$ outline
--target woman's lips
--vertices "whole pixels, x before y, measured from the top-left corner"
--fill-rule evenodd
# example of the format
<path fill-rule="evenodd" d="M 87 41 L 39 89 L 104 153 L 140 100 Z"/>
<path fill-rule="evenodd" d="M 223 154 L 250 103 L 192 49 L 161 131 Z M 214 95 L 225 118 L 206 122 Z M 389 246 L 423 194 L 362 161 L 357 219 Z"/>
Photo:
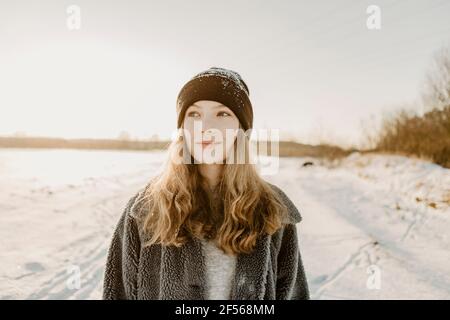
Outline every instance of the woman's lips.
<path fill-rule="evenodd" d="M 213 144 L 217 144 L 219 143 L 214 143 L 211 141 L 204 141 L 200 143 L 197 143 L 203 146 L 201 147 L 206 147 Z"/>

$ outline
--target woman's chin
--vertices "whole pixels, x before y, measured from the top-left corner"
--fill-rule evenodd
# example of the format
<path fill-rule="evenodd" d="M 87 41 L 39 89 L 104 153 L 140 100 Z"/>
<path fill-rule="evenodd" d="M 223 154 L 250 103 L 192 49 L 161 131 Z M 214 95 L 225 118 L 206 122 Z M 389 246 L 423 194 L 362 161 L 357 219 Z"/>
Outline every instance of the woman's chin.
<path fill-rule="evenodd" d="M 197 163 L 202 164 L 222 164 L 223 162 L 223 158 L 219 157 L 214 157 L 207 153 L 204 153 L 200 156 L 194 156 L 194 160 L 195 159 Z"/>

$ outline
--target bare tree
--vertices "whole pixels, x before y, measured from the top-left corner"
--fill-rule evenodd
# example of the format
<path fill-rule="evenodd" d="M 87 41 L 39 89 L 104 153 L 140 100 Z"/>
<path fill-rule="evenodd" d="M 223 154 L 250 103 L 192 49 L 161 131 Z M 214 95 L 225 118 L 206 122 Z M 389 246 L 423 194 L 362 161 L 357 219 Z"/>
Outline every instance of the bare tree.
<path fill-rule="evenodd" d="M 424 91 L 422 95 L 422 99 L 424 104 L 427 109 L 440 109 L 446 106 L 450 105 L 450 50 L 448 46 L 445 46 L 440 49 L 434 54 L 431 66 L 425 78 Z"/>

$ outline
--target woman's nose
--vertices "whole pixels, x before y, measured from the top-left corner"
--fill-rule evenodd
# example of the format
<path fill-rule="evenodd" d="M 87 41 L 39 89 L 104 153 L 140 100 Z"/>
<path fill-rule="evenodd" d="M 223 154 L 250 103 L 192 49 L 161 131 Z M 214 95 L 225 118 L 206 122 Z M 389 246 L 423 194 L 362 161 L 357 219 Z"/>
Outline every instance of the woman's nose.
<path fill-rule="evenodd" d="M 217 128 L 216 124 L 212 121 L 208 119 L 204 119 L 203 121 L 202 119 L 202 132 L 205 133 L 210 132 L 214 132 L 214 129 L 218 129 Z"/>
<path fill-rule="evenodd" d="M 209 129 L 206 129 L 202 131 L 202 135 L 208 137 L 208 136 L 212 136 L 214 134 L 214 130 L 211 128 L 207 128 Z"/>

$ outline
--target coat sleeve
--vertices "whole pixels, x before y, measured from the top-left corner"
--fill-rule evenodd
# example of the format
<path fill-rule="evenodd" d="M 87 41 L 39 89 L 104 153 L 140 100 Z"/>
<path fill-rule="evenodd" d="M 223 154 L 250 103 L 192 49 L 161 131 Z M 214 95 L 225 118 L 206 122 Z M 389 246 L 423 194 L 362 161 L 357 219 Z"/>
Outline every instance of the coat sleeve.
<path fill-rule="evenodd" d="M 104 275 L 103 286 L 103 300 L 130 299 L 136 299 L 137 293 L 137 278 L 140 249 L 140 238 L 135 218 L 130 213 L 131 209 L 138 194 L 135 194 L 128 202 L 114 230 L 108 251 Z"/>
<path fill-rule="evenodd" d="M 296 224 L 291 223 L 284 226 L 280 249 L 278 256 L 277 265 L 276 300 L 305 300 L 310 299 L 309 290 L 302 260 L 299 247 Z"/>

